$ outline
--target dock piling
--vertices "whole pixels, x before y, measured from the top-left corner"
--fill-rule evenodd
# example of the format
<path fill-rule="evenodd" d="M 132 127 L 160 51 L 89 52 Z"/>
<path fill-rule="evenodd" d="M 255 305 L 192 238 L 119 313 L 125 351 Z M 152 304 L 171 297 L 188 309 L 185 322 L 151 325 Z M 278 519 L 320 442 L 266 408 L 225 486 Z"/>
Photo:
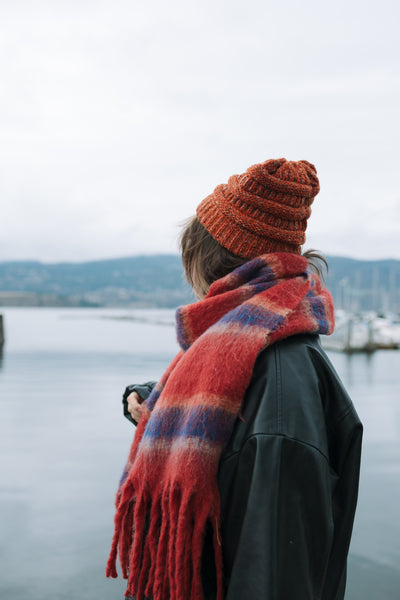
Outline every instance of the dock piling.
<path fill-rule="evenodd" d="M 4 323 L 3 316 L 4 315 L 0 314 L 0 350 L 3 346 L 5 341 L 4 330 Z"/>

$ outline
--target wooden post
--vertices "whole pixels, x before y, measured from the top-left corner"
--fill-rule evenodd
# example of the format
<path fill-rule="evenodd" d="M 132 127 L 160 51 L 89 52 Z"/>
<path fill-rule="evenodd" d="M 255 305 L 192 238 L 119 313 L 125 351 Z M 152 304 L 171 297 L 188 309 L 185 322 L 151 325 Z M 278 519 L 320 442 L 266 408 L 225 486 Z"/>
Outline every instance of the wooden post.
<path fill-rule="evenodd" d="M 0 349 L 1 349 L 3 345 L 5 340 L 4 333 L 4 328 L 3 315 L 0 314 Z"/>
<path fill-rule="evenodd" d="M 347 324 L 347 328 L 345 344 L 345 352 L 350 353 L 352 352 L 352 344 L 351 346 L 352 339 L 353 321 L 352 317 L 349 317 L 348 320 Z"/>
<path fill-rule="evenodd" d="M 368 339 L 366 348 L 367 352 L 372 352 L 375 348 L 374 336 L 373 327 L 373 320 L 371 317 L 368 321 Z"/>

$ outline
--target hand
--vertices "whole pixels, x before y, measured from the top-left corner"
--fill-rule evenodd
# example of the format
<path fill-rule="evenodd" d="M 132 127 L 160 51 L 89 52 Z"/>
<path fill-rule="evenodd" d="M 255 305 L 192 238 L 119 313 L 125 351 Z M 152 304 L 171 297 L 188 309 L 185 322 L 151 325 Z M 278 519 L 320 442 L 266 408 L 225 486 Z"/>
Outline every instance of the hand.
<path fill-rule="evenodd" d="M 127 409 L 130 414 L 134 420 L 138 423 L 143 413 L 144 408 L 142 407 L 143 400 L 134 390 L 127 398 Z"/>

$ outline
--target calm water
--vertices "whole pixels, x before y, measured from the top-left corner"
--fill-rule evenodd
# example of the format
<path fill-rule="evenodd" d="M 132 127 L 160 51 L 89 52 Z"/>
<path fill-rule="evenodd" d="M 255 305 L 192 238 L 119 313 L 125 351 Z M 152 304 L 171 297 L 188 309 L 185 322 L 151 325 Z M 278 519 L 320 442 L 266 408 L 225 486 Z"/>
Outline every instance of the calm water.
<path fill-rule="evenodd" d="M 133 427 L 122 416 L 121 392 L 128 383 L 157 379 L 177 350 L 171 311 L 132 311 L 104 309 L 6 309 L 0 309 L 5 318 L 7 342 L 0 363 L 0 573 L 0 597 L 15 600 L 121 600 L 125 587 L 123 580 L 105 580 L 104 572 L 112 531 L 114 491 L 133 435 Z M 400 596 L 400 520 L 398 516 L 400 497 L 400 352 L 379 352 L 370 357 L 329 354 L 353 399 L 365 427 L 360 495 L 350 557 L 347 600 L 397 600 Z M 127 315 L 137 317 L 133 322 L 122 318 Z"/>

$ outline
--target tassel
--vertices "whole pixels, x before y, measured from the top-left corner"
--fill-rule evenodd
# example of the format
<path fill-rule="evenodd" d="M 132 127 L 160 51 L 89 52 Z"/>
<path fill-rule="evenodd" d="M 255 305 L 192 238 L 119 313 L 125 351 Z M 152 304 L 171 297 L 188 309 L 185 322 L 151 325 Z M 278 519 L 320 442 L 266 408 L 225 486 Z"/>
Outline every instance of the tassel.
<path fill-rule="evenodd" d="M 154 598 L 163 598 L 163 591 L 165 587 L 165 579 L 168 575 L 168 571 L 163 567 L 166 563 L 168 550 L 169 517 L 168 508 L 168 500 L 165 493 L 161 500 L 161 521 L 160 534 L 157 551 L 156 562 L 154 569 Z M 147 588 L 146 594 L 149 598 L 151 595 L 151 590 Z"/>
<path fill-rule="evenodd" d="M 141 563 L 143 548 L 143 535 L 145 528 L 146 506 L 146 499 L 143 494 L 141 498 L 137 500 L 134 517 L 135 527 L 135 532 L 133 545 L 131 550 L 130 563 L 130 569 L 128 581 L 127 594 L 132 596 L 136 595 L 137 591 L 138 577 Z"/>
<path fill-rule="evenodd" d="M 133 539 L 133 534 L 134 512 L 135 503 L 133 499 L 128 507 L 124 520 L 122 527 L 122 534 L 119 541 L 119 553 L 122 572 L 123 579 L 127 579 L 129 574 L 129 553 L 130 549 Z"/>
<path fill-rule="evenodd" d="M 185 559 L 190 558 L 190 543 L 192 532 L 190 526 L 191 515 L 190 510 L 191 499 L 189 495 L 185 494 L 182 504 L 180 513 L 180 517 L 177 529 L 176 559 L 175 564 L 174 576 L 178 586 L 176 596 L 177 600 L 186 600 L 189 596 L 189 588 L 190 572 L 186 574 L 186 569 L 190 562 Z"/>
<path fill-rule="evenodd" d="M 157 556 L 160 538 L 161 522 L 161 498 L 157 497 L 153 502 L 152 509 L 150 516 L 150 527 L 148 535 L 148 542 L 150 553 L 149 559 L 150 561 L 150 566 L 147 583 L 144 596 L 150 598 L 155 585 L 155 575 Z"/>
<path fill-rule="evenodd" d="M 181 496 L 179 488 L 170 488 L 169 499 L 170 525 L 169 538 L 169 559 L 167 564 L 167 568 L 169 572 L 170 582 L 170 594 L 172 598 L 176 598 L 176 587 L 177 583 L 175 579 L 175 562 L 179 541 L 177 538 L 177 532 L 180 514 L 180 496 Z"/>
<path fill-rule="evenodd" d="M 203 600 L 203 593 L 201 581 L 201 566 L 202 550 L 203 546 L 202 542 L 203 540 L 207 522 L 210 517 L 210 503 L 204 500 L 202 506 L 198 506 L 197 509 L 199 513 L 196 512 L 196 517 L 193 534 L 192 549 L 192 556 L 193 574 L 191 596 L 190 595 L 191 600 Z"/>
<path fill-rule="evenodd" d="M 118 546 L 121 533 L 126 512 L 132 497 L 132 486 L 127 482 L 122 491 L 119 506 L 116 512 L 115 519 L 115 529 L 110 553 L 106 569 L 106 576 L 115 578 L 118 576 L 116 568 L 116 562 L 118 551 Z"/>
<path fill-rule="evenodd" d="M 213 528 L 213 542 L 215 562 L 216 569 L 217 585 L 217 591 L 216 600 L 223 600 L 224 591 L 223 586 L 223 565 L 222 548 L 221 539 L 218 521 L 218 517 L 215 517 L 215 525 Z"/>

